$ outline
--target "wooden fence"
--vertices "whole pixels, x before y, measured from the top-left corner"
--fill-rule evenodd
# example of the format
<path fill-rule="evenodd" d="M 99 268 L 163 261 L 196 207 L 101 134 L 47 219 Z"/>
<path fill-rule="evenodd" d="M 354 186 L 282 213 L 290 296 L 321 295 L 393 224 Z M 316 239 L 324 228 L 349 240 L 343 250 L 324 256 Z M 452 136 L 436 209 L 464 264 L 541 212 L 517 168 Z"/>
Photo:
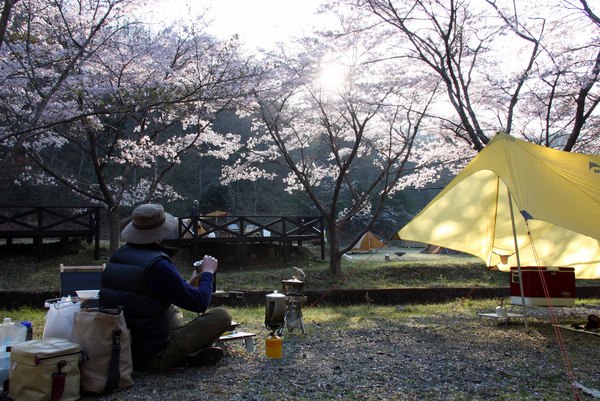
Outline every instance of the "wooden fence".
<path fill-rule="evenodd" d="M 33 239 L 36 259 L 40 260 L 42 256 L 44 239 L 58 239 L 62 242 L 66 242 L 72 238 L 84 238 L 88 243 L 95 242 L 95 258 L 99 259 L 100 223 L 100 207 L 91 206 L 71 207 L 37 206 L 23 206 L 8 205 L 0 207 L 0 238 L 5 239 L 7 245 L 12 245 L 14 239 Z"/>
<path fill-rule="evenodd" d="M 179 218 L 178 230 L 169 241 L 181 245 L 197 246 L 203 244 L 213 244 L 217 243 L 235 246 L 238 264 L 245 265 L 247 260 L 248 245 L 253 244 L 278 243 L 282 248 L 283 260 L 287 263 L 289 256 L 289 247 L 296 243 L 300 246 L 305 242 L 320 245 L 321 259 L 325 260 L 325 242 L 324 221 L 323 217 L 305 216 L 221 216 L 217 217 L 199 217 Z"/>
<path fill-rule="evenodd" d="M 323 218 L 311 216 L 219 216 L 217 217 L 191 217 L 178 219 L 178 226 L 172 237 L 166 241 L 181 246 L 190 246 L 196 249 L 202 245 L 224 245 L 235 248 L 235 256 L 239 265 L 247 265 L 248 247 L 253 244 L 278 244 L 281 250 L 284 262 L 288 261 L 291 247 L 296 243 L 301 246 L 306 242 L 320 246 L 321 259 L 325 260 L 325 227 Z M 64 243 L 73 238 L 84 238 L 90 243 L 95 241 L 95 258 L 99 259 L 100 225 L 100 207 L 88 206 L 75 207 L 25 206 L 8 205 L 0 207 L 0 239 L 5 239 L 7 245 L 12 245 L 14 239 L 32 239 L 37 260 L 41 260 L 44 240 L 57 239 Z"/>

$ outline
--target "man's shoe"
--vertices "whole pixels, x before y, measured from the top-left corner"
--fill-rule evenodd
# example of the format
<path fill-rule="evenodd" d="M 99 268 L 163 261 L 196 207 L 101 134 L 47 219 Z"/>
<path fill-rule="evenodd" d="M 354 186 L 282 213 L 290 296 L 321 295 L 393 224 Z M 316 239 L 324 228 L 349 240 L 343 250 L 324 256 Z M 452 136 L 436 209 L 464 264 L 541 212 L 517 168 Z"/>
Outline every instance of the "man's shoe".
<path fill-rule="evenodd" d="M 209 366 L 217 364 L 222 358 L 224 354 L 223 350 L 218 347 L 209 347 L 201 350 L 193 354 L 187 355 L 182 364 L 187 367 L 198 367 Z"/>

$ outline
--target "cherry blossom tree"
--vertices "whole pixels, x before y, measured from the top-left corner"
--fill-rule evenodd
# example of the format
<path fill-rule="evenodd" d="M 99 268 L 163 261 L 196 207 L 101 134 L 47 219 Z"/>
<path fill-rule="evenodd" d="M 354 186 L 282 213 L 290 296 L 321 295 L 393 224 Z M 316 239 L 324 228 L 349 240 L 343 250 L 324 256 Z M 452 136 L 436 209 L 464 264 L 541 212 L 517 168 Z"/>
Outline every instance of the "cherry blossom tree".
<path fill-rule="evenodd" d="M 2 65 L 0 71 L 2 104 L 0 111 L 2 126 L 0 133 L 0 142 L 3 146 L 0 156 L 3 161 L 7 159 L 5 151 L 18 152 L 23 141 L 58 124 L 76 119 L 80 113 L 71 97 L 66 99 L 63 95 L 68 89 L 71 81 L 90 56 L 104 47 L 105 39 L 132 23 L 125 14 L 136 9 L 137 0 L 101 0 L 96 2 L 24 0 L 16 2 L 6 2 L 3 11 L 7 26 L 2 44 L 0 61 Z"/>
<path fill-rule="evenodd" d="M 526 8 L 516 9 L 505 3 L 502 8 L 498 3 L 486 0 L 513 31 L 519 36 L 533 25 L 542 26 L 543 34 L 537 42 L 540 54 L 522 84 L 524 90 L 520 100 L 521 107 L 516 114 L 517 123 L 522 127 L 517 132 L 523 137 L 534 142 L 568 151 L 597 152 L 599 148 L 597 131 L 598 121 L 597 105 L 600 100 L 599 82 L 600 62 L 600 47 L 597 40 L 600 33 L 597 23 L 593 22 L 594 14 L 584 0 L 576 6 L 565 0 L 560 6 L 550 9 L 544 2 L 531 10 Z"/>
<path fill-rule="evenodd" d="M 480 151 L 496 132 L 501 131 L 520 136 L 534 142 L 566 150 L 597 152 L 599 148 L 597 106 L 598 102 L 599 30 L 594 18 L 597 14 L 585 0 L 550 3 L 543 1 L 517 2 L 506 0 L 423 0 L 401 1 L 362 0 L 342 2 L 354 30 L 389 40 L 391 52 L 384 57 L 394 58 L 402 65 L 408 62 L 427 69 L 442 83 L 445 90 L 446 113 L 437 113 L 442 128 L 471 144 Z"/>
<path fill-rule="evenodd" d="M 65 8 L 66 2 L 61 2 L 41 21 L 27 9 L 23 11 L 26 17 L 46 28 L 47 36 L 43 36 L 41 27 L 36 44 L 50 41 L 60 47 L 47 56 L 41 49 L 29 50 L 30 44 L 15 38 L 9 41 L 10 56 L 16 60 L 22 58 L 16 49 L 21 49 L 32 61 L 19 61 L 12 75 L 5 77 L 13 89 L 4 93 L 6 99 L 17 99 L 19 82 L 32 91 L 26 98 L 29 104 L 8 108 L 4 114 L 15 123 L 5 126 L 4 144 L 9 151 L 16 149 L 34 163 L 21 179 L 60 183 L 85 199 L 104 204 L 109 210 L 111 251 L 119 244 L 120 207 L 151 200 L 171 200 L 180 197 L 165 181 L 165 176 L 180 162 L 183 152 L 200 151 L 209 156 L 224 157 L 235 150 L 235 135 L 224 136 L 212 132 L 211 123 L 218 111 L 234 107 L 237 99 L 242 97 L 246 83 L 255 76 L 255 72 L 235 42 L 220 42 L 202 32 L 202 24 L 171 27 L 156 32 L 141 23 L 117 18 L 104 23 L 113 29 L 100 30 L 94 38 L 96 45 L 87 49 L 76 61 L 61 62 L 57 55 L 62 51 L 67 54 L 76 37 L 82 36 L 98 25 L 81 18 L 80 10 Z M 40 78 L 47 75 L 66 76 L 60 81 Z M 73 162 L 79 162 L 80 168 L 74 168 Z M 107 2 L 109 9 L 115 2 Z"/>
<path fill-rule="evenodd" d="M 246 143 L 235 163 L 223 170 L 224 182 L 233 180 L 282 179 L 287 185 L 287 192 L 300 192 L 309 198 L 317 211 L 326 221 L 331 275 L 341 274 L 341 258 L 353 244 L 342 245 L 341 235 L 355 216 L 368 216 L 362 231 L 351 233 L 355 240 L 370 229 L 381 213 L 387 198 L 402 187 L 417 180 L 421 184 L 435 178 L 453 155 L 448 152 L 451 146 L 439 138 L 431 137 L 419 139 L 431 101 L 436 92 L 436 85 L 417 76 L 389 79 L 388 63 L 372 63 L 371 52 L 380 55 L 376 42 L 359 42 L 356 37 L 340 40 L 344 46 L 315 39 L 306 40 L 302 51 L 291 55 L 284 51 L 270 60 L 275 66 L 268 77 L 256 91 L 254 103 L 248 112 L 253 118 L 256 135 Z M 277 176 L 264 168 L 265 164 L 279 164 L 287 173 Z M 415 147 L 417 141 L 427 142 L 426 146 Z"/>

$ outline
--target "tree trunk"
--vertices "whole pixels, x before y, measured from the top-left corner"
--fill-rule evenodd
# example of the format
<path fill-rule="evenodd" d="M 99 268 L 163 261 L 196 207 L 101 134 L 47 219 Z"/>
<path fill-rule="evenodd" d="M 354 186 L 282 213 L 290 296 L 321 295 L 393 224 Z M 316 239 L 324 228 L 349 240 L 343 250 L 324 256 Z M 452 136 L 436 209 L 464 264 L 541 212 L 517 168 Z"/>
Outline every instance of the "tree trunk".
<path fill-rule="evenodd" d="M 6 34 L 10 19 L 10 14 L 14 5 L 16 4 L 18 0 L 4 0 L 4 4 L 0 18 L 0 48 L 2 47 Z"/>
<path fill-rule="evenodd" d="M 120 239 L 121 223 L 120 218 L 119 207 L 115 206 L 109 207 L 109 250 L 111 256 L 119 248 L 120 244 Z"/>
<path fill-rule="evenodd" d="M 329 225 L 330 228 L 328 232 L 329 236 L 329 256 L 330 260 L 329 269 L 330 273 L 334 276 L 341 276 L 341 258 L 339 240 L 339 233 L 337 228 L 334 223 Z"/>

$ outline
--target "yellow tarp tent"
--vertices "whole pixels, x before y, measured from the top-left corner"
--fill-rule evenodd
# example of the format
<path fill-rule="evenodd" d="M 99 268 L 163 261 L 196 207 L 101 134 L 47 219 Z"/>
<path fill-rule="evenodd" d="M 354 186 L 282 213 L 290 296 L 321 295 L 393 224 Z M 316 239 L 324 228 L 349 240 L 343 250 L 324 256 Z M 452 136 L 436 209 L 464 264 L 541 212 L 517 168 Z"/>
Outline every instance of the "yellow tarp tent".
<path fill-rule="evenodd" d="M 370 252 L 376 251 L 384 246 L 384 243 L 375 235 L 369 231 L 362 236 L 359 240 L 349 252 L 351 253 Z"/>
<path fill-rule="evenodd" d="M 573 266 L 577 278 L 600 278 L 600 156 L 565 152 L 537 145 L 499 133 L 418 215 L 399 231 L 400 239 L 419 241 L 458 250 L 481 257 L 487 265 L 506 271 L 517 265 L 509 199 L 512 199 L 515 228 L 521 266 Z"/>

